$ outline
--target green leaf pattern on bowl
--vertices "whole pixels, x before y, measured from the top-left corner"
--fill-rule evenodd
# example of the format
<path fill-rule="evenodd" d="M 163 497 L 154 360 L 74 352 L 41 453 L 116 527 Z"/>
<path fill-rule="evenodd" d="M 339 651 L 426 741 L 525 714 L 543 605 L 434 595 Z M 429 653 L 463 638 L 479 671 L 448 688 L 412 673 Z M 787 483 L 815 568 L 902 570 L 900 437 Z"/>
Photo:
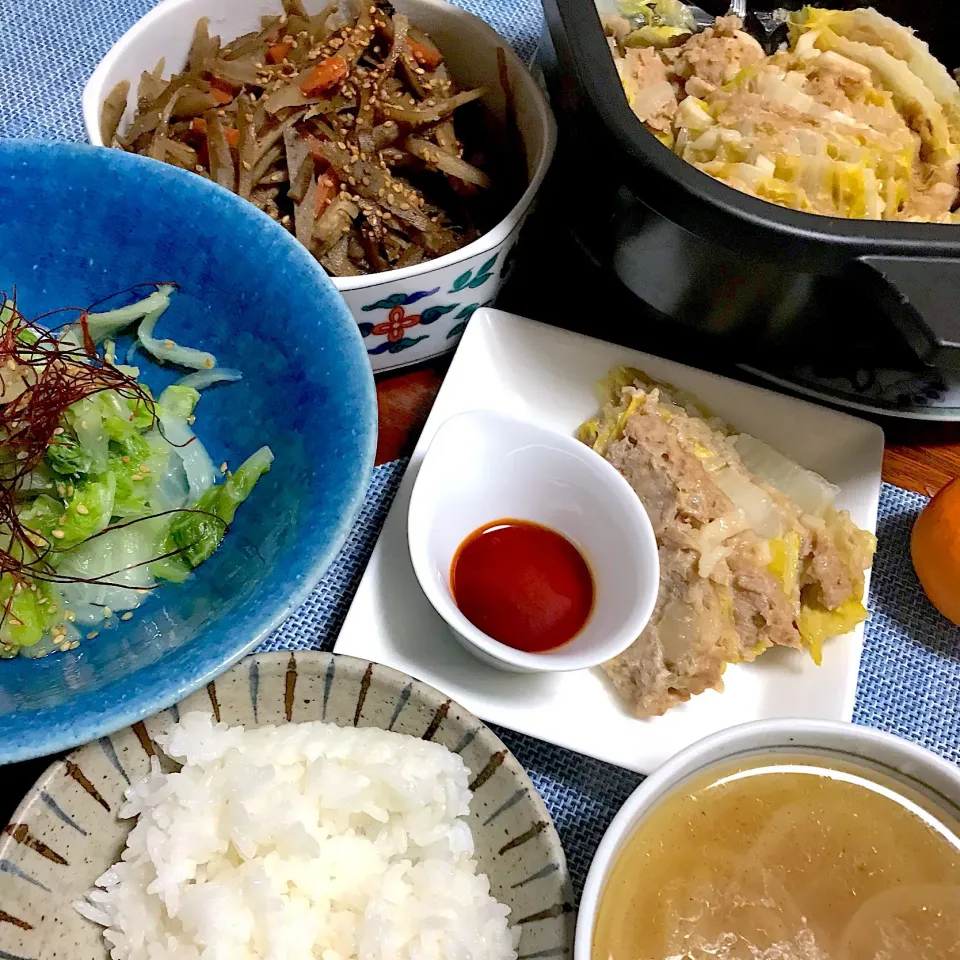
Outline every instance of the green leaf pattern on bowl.
<path fill-rule="evenodd" d="M 439 292 L 439 287 L 430 290 L 413 292 L 406 294 L 399 292 L 390 295 L 371 304 L 366 305 L 362 307 L 363 312 L 368 312 L 378 309 L 384 309 L 389 310 L 398 306 L 404 306 L 412 304 L 423 298 L 434 295 Z"/>
<path fill-rule="evenodd" d="M 404 337 L 395 341 L 386 340 L 374 347 L 368 349 L 368 354 L 372 355 L 376 355 L 388 352 L 392 354 L 398 353 L 415 345 L 425 339 L 427 339 L 427 335 L 423 335 L 418 337 Z"/>
<path fill-rule="evenodd" d="M 456 278 L 449 293 L 457 293 L 466 288 L 475 289 L 483 285 L 490 277 L 498 255 L 496 254 L 481 265 L 477 270 L 476 275 L 469 269 Z"/>

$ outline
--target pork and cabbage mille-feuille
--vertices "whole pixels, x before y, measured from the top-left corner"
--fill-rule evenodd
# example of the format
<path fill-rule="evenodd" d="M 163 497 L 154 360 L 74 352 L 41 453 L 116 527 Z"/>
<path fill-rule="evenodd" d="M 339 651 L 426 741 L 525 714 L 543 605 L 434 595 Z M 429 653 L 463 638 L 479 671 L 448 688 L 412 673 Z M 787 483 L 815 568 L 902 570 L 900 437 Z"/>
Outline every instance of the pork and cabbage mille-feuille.
<path fill-rule="evenodd" d="M 105 143 L 195 171 L 248 199 L 290 230 L 334 276 L 350 276 L 410 266 L 452 251 L 468 243 L 500 218 L 503 182 L 485 173 L 495 149 L 484 157 L 476 147 L 489 141 L 480 104 L 461 110 L 484 95 L 483 88 L 459 91 L 437 46 L 384 0 L 364 3 L 354 17 L 343 17 L 334 3 L 316 15 L 308 15 L 297 0 L 286 0 L 284 14 L 263 17 L 261 29 L 224 44 L 199 20 L 185 70 L 164 81 L 164 61 L 140 78 L 136 116 L 126 129 L 120 126 L 130 87 L 125 81 L 112 91 L 102 107 L 101 132 Z"/>
<path fill-rule="evenodd" d="M 704 410 L 697 400 L 636 370 L 619 367 L 604 381 L 605 404 L 600 415 L 580 426 L 579 437 L 616 467 L 634 489 L 649 514 L 659 546 L 660 586 L 657 603 L 647 628 L 625 653 L 602 666 L 620 696 L 637 716 L 657 715 L 707 689 L 720 689 L 726 664 L 752 660 L 775 645 L 806 650 L 819 665 L 825 640 L 851 630 L 866 617 L 864 571 L 870 566 L 877 539 L 835 506 L 836 487 L 755 438 L 738 432 Z"/>
<path fill-rule="evenodd" d="M 691 164 L 738 189 L 783 206 L 824 215 L 854 218 L 958 223 L 960 190 L 960 88 L 952 74 L 911 30 L 870 8 L 840 10 L 806 7 L 787 16 L 788 40 L 770 56 L 734 16 L 722 17 L 702 32 L 696 32 L 690 12 L 676 0 L 621 0 L 623 16 L 604 19 L 610 45 L 631 109 L 659 140 Z"/>

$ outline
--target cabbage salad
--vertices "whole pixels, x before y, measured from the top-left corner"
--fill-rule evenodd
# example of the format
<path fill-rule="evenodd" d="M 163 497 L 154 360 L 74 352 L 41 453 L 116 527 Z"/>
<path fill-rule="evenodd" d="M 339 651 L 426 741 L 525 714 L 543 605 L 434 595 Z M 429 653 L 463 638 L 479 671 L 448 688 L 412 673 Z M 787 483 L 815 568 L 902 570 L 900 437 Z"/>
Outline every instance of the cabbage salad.
<path fill-rule="evenodd" d="M 237 469 L 217 468 L 194 430 L 199 391 L 215 382 L 241 379 L 239 372 L 221 368 L 211 354 L 154 335 L 157 322 L 169 305 L 176 287 L 165 283 L 137 302 L 108 312 L 82 312 L 79 320 L 51 331 L 25 319 L 8 299 L 0 311 L 0 657 L 38 657 L 76 647 L 80 641 L 129 618 L 154 588 L 165 582 L 181 583 L 218 548 L 236 512 L 274 459 L 266 445 L 255 452 Z M 134 327 L 135 341 L 124 359 L 132 362 L 137 354 L 192 371 L 154 398 L 135 365 L 117 362 L 114 336 Z"/>

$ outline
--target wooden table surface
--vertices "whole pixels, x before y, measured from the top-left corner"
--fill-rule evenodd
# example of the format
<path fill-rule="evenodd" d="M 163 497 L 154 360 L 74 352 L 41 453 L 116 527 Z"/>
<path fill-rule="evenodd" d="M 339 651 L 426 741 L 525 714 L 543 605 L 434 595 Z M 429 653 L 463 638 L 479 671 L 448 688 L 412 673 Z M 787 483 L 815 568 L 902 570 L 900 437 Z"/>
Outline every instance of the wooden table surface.
<path fill-rule="evenodd" d="M 960 475 L 960 424 L 921 423 L 904 420 L 894 421 L 888 419 L 884 424 L 886 439 L 883 469 L 883 480 L 901 487 L 931 496 L 951 479 Z"/>

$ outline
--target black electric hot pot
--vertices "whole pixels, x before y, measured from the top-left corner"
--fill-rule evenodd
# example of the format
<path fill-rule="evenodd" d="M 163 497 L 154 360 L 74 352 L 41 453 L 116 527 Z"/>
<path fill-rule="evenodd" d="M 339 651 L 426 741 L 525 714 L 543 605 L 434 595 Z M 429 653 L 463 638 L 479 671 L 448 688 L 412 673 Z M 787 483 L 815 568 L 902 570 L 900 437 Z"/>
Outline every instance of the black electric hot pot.
<path fill-rule="evenodd" d="M 658 314 L 724 340 L 747 354 L 821 350 L 833 331 L 855 319 L 881 337 L 896 337 L 895 328 L 923 364 L 960 366 L 960 226 L 844 219 L 801 213 L 749 196 L 697 170 L 659 143 L 629 110 L 593 0 L 543 0 L 546 24 L 540 58 L 559 122 L 560 138 L 553 188 L 564 207 L 564 221 L 591 258 Z M 960 27 L 960 5 L 939 0 L 876 0 L 878 10 L 915 29 L 947 67 L 954 68 Z M 822 6 L 859 6 L 840 2 Z M 764 5 L 747 1 L 753 11 Z"/>

